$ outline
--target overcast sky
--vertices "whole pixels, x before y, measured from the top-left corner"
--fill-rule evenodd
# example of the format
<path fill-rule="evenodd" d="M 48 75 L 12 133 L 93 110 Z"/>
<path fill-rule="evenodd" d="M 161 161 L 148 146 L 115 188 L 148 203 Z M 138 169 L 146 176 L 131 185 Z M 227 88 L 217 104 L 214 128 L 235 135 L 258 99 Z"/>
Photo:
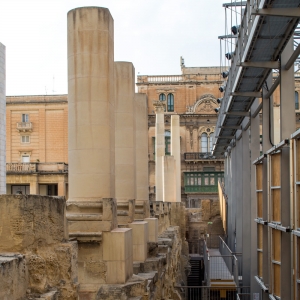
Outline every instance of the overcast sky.
<path fill-rule="evenodd" d="M 180 74 L 179 57 L 184 56 L 186 66 L 194 67 L 199 66 L 219 66 L 220 58 L 218 35 L 225 34 L 224 23 L 225 15 L 221 0 L 59 0 L 0 0 L 0 42 L 6 46 L 6 95 L 63 94 L 67 92 L 67 12 L 71 9 L 83 6 L 97 6 L 109 8 L 114 19 L 115 37 L 115 61 L 132 61 L 135 67 L 136 74 L 147 75 Z"/>

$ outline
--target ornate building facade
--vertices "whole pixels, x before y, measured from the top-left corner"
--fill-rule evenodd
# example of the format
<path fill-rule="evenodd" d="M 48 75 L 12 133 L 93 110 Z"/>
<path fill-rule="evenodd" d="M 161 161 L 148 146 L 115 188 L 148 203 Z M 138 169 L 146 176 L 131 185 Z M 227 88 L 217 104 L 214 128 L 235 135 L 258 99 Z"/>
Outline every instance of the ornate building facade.
<path fill-rule="evenodd" d="M 223 180 L 223 160 L 212 156 L 211 152 L 217 117 L 215 110 L 219 106 L 217 99 L 222 96 L 219 87 L 223 81 L 220 73 L 220 69 L 215 67 L 189 68 L 182 66 L 182 75 L 158 76 L 138 76 L 137 82 L 138 92 L 147 94 L 148 100 L 148 106 L 149 146 L 149 178 L 150 198 L 155 200 L 155 116 L 153 102 L 158 100 L 163 103 L 165 110 L 165 143 L 166 147 L 165 151 L 166 155 L 170 155 L 170 118 L 172 114 L 178 114 L 180 117 L 180 130 L 181 172 L 182 200 L 185 201 L 188 207 L 199 207 L 199 200 L 204 199 L 217 199 L 217 183 L 219 179 Z"/>

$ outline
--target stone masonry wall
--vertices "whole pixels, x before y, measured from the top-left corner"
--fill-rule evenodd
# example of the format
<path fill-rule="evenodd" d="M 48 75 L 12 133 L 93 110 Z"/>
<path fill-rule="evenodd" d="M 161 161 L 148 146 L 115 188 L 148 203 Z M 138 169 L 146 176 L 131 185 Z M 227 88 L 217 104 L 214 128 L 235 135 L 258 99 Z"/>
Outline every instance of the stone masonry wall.
<path fill-rule="evenodd" d="M 58 290 L 59 299 L 69 300 L 77 298 L 77 242 L 68 242 L 67 239 L 65 212 L 65 199 L 62 197 L 51 197 L 35 195 L 0 195 L 0 210 L 1 214 L 0 221 L 0 253 L 18 253 L 25 256 L 25 264 L 28 271 L 28 293 L 39 294 L 45 293 L 54 289 Z"/>
<path fill-rule="evenodd" d="M 216 236 L 220 235 L 224 235 L 224 232 L 220 215 L 220 210 L 219 201 L 209 200 L 201 200 L 201 208 L 190 208 L 186 209 L 186 211 L 188 222 L 188 231 L 189 241 L 200 238 L 204 238 L 206 234 L 208 234 Z"/>

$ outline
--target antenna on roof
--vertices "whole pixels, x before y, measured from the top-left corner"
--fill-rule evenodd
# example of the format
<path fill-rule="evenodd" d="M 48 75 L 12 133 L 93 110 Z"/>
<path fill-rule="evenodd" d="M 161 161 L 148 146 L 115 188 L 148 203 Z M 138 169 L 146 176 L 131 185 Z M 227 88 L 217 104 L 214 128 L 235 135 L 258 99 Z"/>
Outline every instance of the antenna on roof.
<path fill-rule="evenodd" d="M 181 68 L 184 68 L 185 67 L 184 60 L 184 59 L 181 55 L 180 60 L 180 64 Z"/>
<path fill-rule="evenodd" d="M 53 74 L 53 87 L 52 92 L 54 95 L 55 91 L 54 87 L 55 85 L 55 78 Z"/>

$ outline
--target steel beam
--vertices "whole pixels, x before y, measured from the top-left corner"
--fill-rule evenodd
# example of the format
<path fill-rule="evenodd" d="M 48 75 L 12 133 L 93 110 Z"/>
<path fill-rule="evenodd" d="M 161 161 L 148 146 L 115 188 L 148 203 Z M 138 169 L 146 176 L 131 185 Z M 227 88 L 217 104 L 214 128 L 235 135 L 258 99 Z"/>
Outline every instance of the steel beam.
<path fill-rule="evenodd" d="M 256 108 L 256 109 L 251 110 L 251 117 L 254 118 L 258 115 L 262 108 L 263 104 L 262 100 L 257 107 Z"/>
<path fill-rule="evenodd" d="M 277 61 L 263 61 L 259 62 L 242 62 L 236 66 L 247 67 L 260 68 L 277 69 L 279 68 L 279 62 Z"/>
<path fill-rule="evenodd" d="M 247 1 L 241 1 L 237 2 L 237 1 L 235 2 L 227 3 L 223 3 L 223 7 L 233 7 L 237 6 L 235 7 L 241 6 L 245 6 L 247 5 Z"/>
<path fill-rule="evenodd" d="M 291 17 L 300 18 L 300 8 L 268 8 L 264 9 L 257 9 L 252 11 L 251 14 L 253 15 L 268 16 L 272 16 Z"/>
<path fill-rule="evenodd" d="M 237 35 L 221 35 L 223 36 L 218 36 L 218 39 L 222 39 L 220 40 L 225 39 L 237 38 Z"/>
<path fill-rule="evenodd" d="M 223 139 L 232 139 L 236 137 L 234 136 L 217 136 L 214 138 Z"/>
<path fill-rule="evenodd" d="M 250 226 L 251 230 L 250 241 L 251 255 L 250 260 L 251 264 L 250 273 L 250 294 L 253 295 L 253 293 L 259 293 L 259 286 L 254 277 L 258 274 L 257 269 L 257 224 L 253 221 L 257 216 L 257 204 L 256 181 L 256 165 L 251 164 L 250 168 L 251 172 L 251 178 L 250 182 L 251 186 L 250 195 L 251 193 L 250 220 Z M 250 140 L 250 162 L 256 159 L 260 154 L 260 142 L 259 129 L 260 123 L 258 114 L 254 115 L 260 105 L 259 100 L 255 99 L 251 107 L 251 115 Z"/>
<path fill-rule="evenodd" d="M 248 112 L 226 112 L 223 114 L 228 115 L 239 116 L 243 117 L 241 116 L 247 117 L 245 116 L 250 116 L 250 113 Z"/>
<path fill-rule="evenodd" d="M 263 99 L 267 99 L 270 98 L 280 83 L 281 79 L 281 78 L 280 74 L 276 79 L 272 86 L 269 89 L 263 97 Z M 269 82 L 272 83 L 272 81 Z"/>
<path fill-rule="evenodd" d="M 280 140 L 289 139 L 291 134 L 296 130 L 295 107 L 294 101 L 295 91 L 294 71 L 291 67 L 288 71 L 285 67 L 293 53 L 293 37 L 291 37 L 284 50 L 281 56 L 281 73 L 280 96 Z M 281 149 L 280 172 L 281 185 L 280 196 L 281 201 L 280 205 L 281 213 L 281 225 L 285 227 L 291 227 L 290 210 L 290 169 L 289 158 L 290 151 L 289 147 L 284 147 Z M 284 251 L 281 251 L 281 299 L 292 299 L 292 282 L 293 276 L 291 268 L 291 263 L 292 259 L 291 254 L 292 247 L 291 249 L 290 233 L 281 232 L 281 247 L 284 247 Z"/>
<path fill-rule="evenodd" d="M 241 129 L 241 126 L 236 125 L 238 126 L 230 125 L 232 126 L 228 125 L 224 125 L 226 126 L 219 126 L 219 128 L 228 129 Z"/>
<path fill-rule="evenodd" d="M 280 94 L 281 105 L 280 108 L 280 140 L 289 139 L 291 134 L 296 131 L 295 106 L 295 89 L 294 70 L 292 69 L 286 70 L 285 67 L 294 51 L 293 48 L 293 38 L 292 36 L 281 56 L 281 65 L 282 63 L 281 71 Z"/>
<path fill-rule="evenodd" d="M 259 92 L 234 92 L 229 94 L 232 96 L 246 97 L 250 97 L 261 98 L 262 96 L 263 95 Z"/>
<path fill-rule="evenodd" d="M 297 59 L 300 54 L 300 43 L 294 51 L 290 58 L 286 64 L 284 68 L 285 70 L 289 70 L 293 65 L 294 67 L 294 63 L 296 59 Z"/>

